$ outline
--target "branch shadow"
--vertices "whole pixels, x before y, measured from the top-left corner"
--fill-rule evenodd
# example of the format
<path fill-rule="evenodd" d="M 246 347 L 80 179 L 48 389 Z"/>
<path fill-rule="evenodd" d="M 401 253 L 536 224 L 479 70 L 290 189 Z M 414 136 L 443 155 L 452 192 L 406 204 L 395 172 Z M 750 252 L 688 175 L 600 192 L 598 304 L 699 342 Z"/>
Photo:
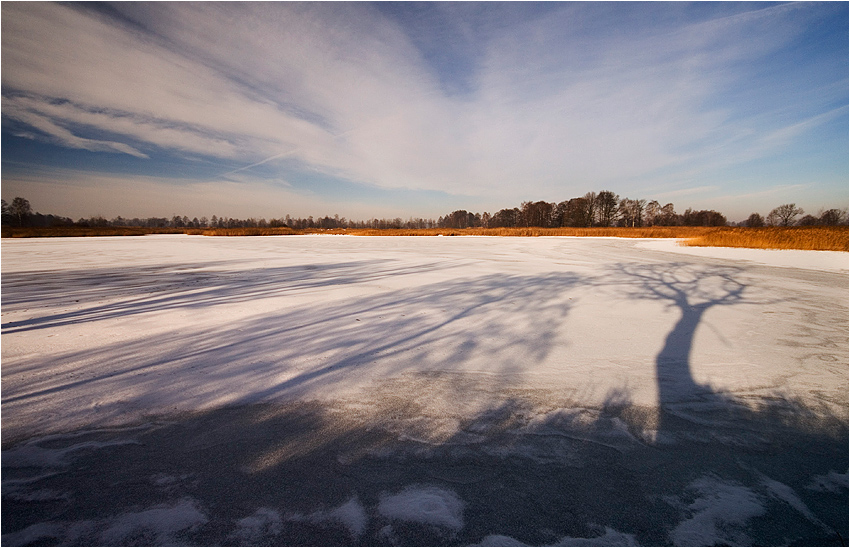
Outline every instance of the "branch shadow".
<path fill-rule="evenodd" d="M 74 303 L 83 303 L 79 308 L 2 324 L 2 332 L 9 334 L 140 315 L 148 312 L 183 309 L 201 312 L 216 305 L 242 303 L 297 291 L 360 284 L 392 277 L 422 274 L 448 268 L 445 264 L 435 262 L 410 266 L 399 266 L 389 259 L 268 268 L 253 270 L 227 269 L 234 261 L 147 267 L 132 269 L 119 267 L 90 270 L 74 270 L 51 273 L 49 280 L 44 280 L 43 272 L 26 272 L 3 274 L 3 306 L 7 311 L 22 307 L 32 308 L 42 305 L 75 307 Z M 33 288 L 32 281 L 36 277 L 40 280 L 38 288 Z M 122 300 L 100 304 L 118 298 Z"/>
<path fill-rule="evenodd" d="M 626 294 L 633 299 L 658 301 L 677 311 L 679 316 L 655 358 L 658 405 L 653 411 L 632 405 L 627 390 L 611 392 L 601 414 L 622 421 L 628 431 L 654 451 L 640 465 L 646 467 L 662 466 L 665 474 L 652 480 L 679 494 L 677 500 L 689 518 L 671 530 L 668 540 L 677 545 L 723 544 L 814 545 L 847 545 L 847 521 L 846 474 L 842 496 L 824 504 L 824 493 L 813 487 L 817 470 L 823 476 L 847 470 L 848 427 L 846 417 L 836 416 L 829 406 L 779 392 L 769 396 L 737 395 L 695 380 L 692 356 L 697 330 L 711 309 L 744 305 L 760 306 L 787 302 L 787 299 L 752 295 L 743 279 L 745 269 L 682 263 L 665 264 L 624 264 L 617 267 L 615 276 L 627 280 Z M 732 514 L 726 517 L 710 504 L 721 501 Z"/>
<path fill-rule="evenodd" d="M 495 545 L 520 542 L 536 545 L 788 545 L 847 545 L 847 419 L 793 397 L 748 398 L 724 392 L 694 379 L 692 354 L 697 331 L 709 310 L 770 302 L 753 296 L 740 269 L 678 263 L 619 267 L 603 280 L 562 273 L 523 276 L 483 276 L 352 299 L 319 309 L 308 306 L 258 316 L 239 328 L 173 334 L 154 347 L 145 339 L 63 354 L 56 359 L 68 364 L 111 363 L 113 368 L 96 377 L 30 383 L 23 393 L 4 393 L 2 544 L 293 545 Z M 659 394 L 656 406 L 635 405 L 627 389 L 612 390 L 602 406 L 591 406 L 569 391 L 522 387 L 522 372 L 555 351 L 560 329 L 571 311 L 570 289 L 590 285 L 616 290 L 631 300 L 649 299 L 670 305 L 679 315 L 654 359 Z M 113 393 L 121 395 L 81 420 L 92 425 L 91 430 L 33 437 L 42 422 L 22 414 L 29 407 L 43 411 L 70 393 L 82 401 Z M 151 393 L 193 412 L 155 414 L 127 428 L 127 409 L 144 408 Z M 258 292 L 238 284 L 209 295 L 209 300 L 256 297 Z M 343 283 L 362 266 L 328 267 Z M 45 421 L 73 411 L 59 405 Z M 165 306 L 183 306 L 181 289 Z M 271 283 L 259 291 L 283 291 L 288 286 Z M 130 305 L 122 313 L 140 314 L 145 307 Z M 23 360 L 20 370 L 46 366 Z"/>
<path fill-rule="evenodd" d="M 363 297 L 357 297 L 321 306 L 305 305 L 241 321 L 235 329 L 229 325 L 162 333 L 153 343 L 148 336 L 59 354 L 46 361 L 37 355 L 20 359 L 4 371 L 3 410 L 11 419 L 4 424 L 4 444 L 33 434 L 33 421 L 44 423 L 76 419 L 62 402 L 68 397 L 95 404 L 75 406 L 76 412 L 88 414 L 83 422 L 106 424 L 121 420 L 123 410 L 145 408 L 151 395 L 169 408 L 184 409 L 261 402 L 279 398 L 324 397 L 379 378 L 394 376 L 412 370 L 477 368 L 497 376 L 519 375 L 530 362 L 544 360 L 558 338 L 558 331 L 571 306 L 566 291 L 580 281 L 577 277 L 562 273 L 531 276 L 491 275 L 425 285 Z M 257 294 L 239 282 L 235 288 L 218 287 L 209 301 Z M 347 266 L 325 270 L 334 276 L 324 282 L 330 286 L 358 276 Z M 66 374 L 59 378 L 49 373 L 54 363 L 61 363 Z M 268 285 L 266 291 L 286 291 L 291 284 Z M 178 307 L 186 296 L 179 291 L 169 304 Z M 383 274 L 404 275 L 402 270 L 382 269 Z M 27 416 L 27 409 L 39 409 L 39 417 Z M 140 313 L 141 308 L 133 307 L 128 311 L 115 313 Z"/>
<path fill-rule="evenodd" d="M 832 479 L 840 437 L 822 417 L 819 423 L 776 425 L 777 418 L 760 413 L 758 421 L 771 427 L 763 447 L 691 440 L 669 445 L 647 443 L 634 433 L 640 413 L 617 393 L 603 409 L 583 407 L 549 394 L 544 398 L 550 408 L 540 408 L 541 393 L 496 386 L 475 376 L 438 372 L 410 374 L 372 387 L 372 397 L 350 405 L 330 405 L 320 402 L 237 405 L 177 416 L 158 417 L 133 428 L 99 429 L 33 439 L 3 453 L 3 545 L 286 545 L 387 546 L 500 545 L 702 545 L 719 543 L 749 545 L 841 545 L 838 529 L 846 511 L 846 492 Z M 470 415 L 451 406 L 477 391 L 489 394 L 493 403 Z"/>
<path fill-rule="evenodd" d="M 715 307 L 732 306 L 745 302 L 746 286 L 735 277 L 741 270 L 727 267 L 697 268 L 683 264 L 665 265 L 620 265 L 619 273 L 637 284 L 631 292 L 634 299 L 648 299 L 662 301 L 679 312 L 680 317 L 665 339 L 664 345 L 656 357 L 656 373 L 659 395 L 659 405 L 663 409 L 665 405 L 687 399 L 713 395 L 712 388 L 698 384 L 693 378 L 691 370 L 691 353 L 697 328 L 706 312 Z"/>

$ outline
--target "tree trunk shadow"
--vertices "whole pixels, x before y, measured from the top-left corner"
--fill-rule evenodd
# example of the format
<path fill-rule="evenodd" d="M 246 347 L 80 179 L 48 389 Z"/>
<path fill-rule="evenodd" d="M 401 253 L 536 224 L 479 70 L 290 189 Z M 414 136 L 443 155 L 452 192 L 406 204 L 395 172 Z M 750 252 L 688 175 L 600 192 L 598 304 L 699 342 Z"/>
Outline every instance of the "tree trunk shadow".
<path fill-rule="evenodd" d="M 663 409 L 671 404 L 685 401 L 710 399 L 717 395 L 711 387 L 697 383 L 693 376 L 691 355 L 697 330 L 707 312 L 714 308 L 755 302 L 745 300 L 744 294 L 747 288 L 737 277 L 739 269 L 718 267 L 698 268 L 691 265 L 673 263 L 666 265 L 623 265 L 619 270 L 633 285 L 630 295 L 635 299 L 646 299 L 660 301 L 679 312 L 679 318 L 665 339 L 664 345 L 657 355 L 655 361 L 659 408 Z"/>
<path fill-rule="evenodd" d="M 628 394 L 612 393 L 603 409 L 603 415 L 620 417 L 654 452 L 646 453 L 642 467 L 662 466 L 666 474 L 656 480 L 682 492 L 676 500 L 694 502 L 682 504 L 691 518 L 669 533 L 674 544 L 699 544 L 706 539 L 686 526 L 694 526 L 694 520 L 707 519 L 702 507 L 728 496 L 728 505 L 742 516 L 736 527 L 747 525 L 753 537 L 769 538 L 773 532 L 757 517 L 785 515 L 789 523 L 799 520 L 812 527 L 808 537 L 793 542 L 824 545 L 848 545 L 838 531 L 846 529 L 846 519 L 822 506 L 813 484 L 814 470 L 821 474 L 847 470 L 847 421 L 835 415 L 825 403 L 819 406 L 782 393 L 769 397 L 740 397 L 695 380 L 692 355 L 697 332 L 707 312 L 715 308 L 745 304 L 770 304 L 775 301 L 746 298 L 747 286 L 740 278 L 740 269 L 679 264 L 665 265 L 623 265 L 618 272 L 632 282 L 630 295 L 636 299 L 655 299 L 678 311 L 679 316 L 655 358 L 658 399 L 654 413 L 642 412 L 630 403 Z M 737 537 L 729 531 L 727 539 L 735 545 Z M 714 526 L 724 521 L 714 514 Z M 739 542 L 751 541 L 744 535 Z"/>

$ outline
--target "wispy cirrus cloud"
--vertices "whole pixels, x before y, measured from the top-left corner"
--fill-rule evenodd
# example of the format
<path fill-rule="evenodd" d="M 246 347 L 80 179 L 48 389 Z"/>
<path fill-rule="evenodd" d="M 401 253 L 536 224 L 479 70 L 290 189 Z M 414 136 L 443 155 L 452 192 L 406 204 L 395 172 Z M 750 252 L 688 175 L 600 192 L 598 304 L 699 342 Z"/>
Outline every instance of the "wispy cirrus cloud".
<path fill-rule="evenodd" d="M 816 58 L 805 71 L 790 57 L 810 30 L 833 14 L 803 5 L 567 4 L 538 5 L 492 4 L 378 5 L 355 3 L 120 3 L 107 6 L 9 3 L 3 6 L 3 116 L 21 132 L 70 147 L 152 158 L 162 154 L 189 154 L 222 162 L 221 179 L 258 169 L 313 173 L 383 189 L 417 189 L 477 197 L 480 209 L 505 207 L 520 199 L 564 199 L 602 186 L 637 195 L 654 189 L 667 195 L 716 196 L 735 166 L 777 158 L 794 158 L 796 146 L 818 131 L 835 137 L 835 124 L 847 116 L 846 66 L 836 73 L 842 54 Z"/>
<path fill-rule="evenodd" d="M 63 117 L 51 116 L 50 110 L 56 110 L 48 103 L 42 103 L 46 108 L 31 107 L 25 104 L 27 102 L 11 98 L 3 101 L 3 114 L 8 117 L 39 131 L 46 138 L 66 147 L 95 151 L 107 151 L 123 153 L 142 158 L 147 158 L 147 155 L 124 143 L 106 140 L 86 138 L 74 133 L 62 124 Z M 36 138 L 35 134 L 29 133 L 28 138 Z"/>
<path fill-rule="evenodd" d="M 257 201 L 260 200 L 275 207 L 264 214 L 268 218 L 282 218 L 289 212 L 278 205 L 312 210 L 320 207 L 325 202 L 317 195 L 295 190 L 285 181 L 242 176 L 235 176 L 227 180 L 132 175 L 116 173 L 93 173 L 87 170 L 63 168 L 41 168 L 26 174 L 4 176 L 3 186 L 14 195 L 29 195 L 34 191 L 43 196 L 38 207 L 43 211 L 58 212 L 78 218 L 99 215 L 109 216 L 111 210 L 125 216 L 156 217 L 169 217 L 176 214 L 221 215 L 244 218 L 256 217 Z M 365 216 L 367 209 L 362 204 L 356 204 L 356 210 Z"/>
<path fill-rule="evenodd" d="M 236 144 L 200 128 L 180 127 L 174 122 L 149 118 L 124 111 L 108 111 L 103 109 L 87 108 L 68 102 L 59 103 L 43 97 L 23 96 L 10 96 L 3 99 L 3 114 L 25 123 L 58 139 L 67 146 L 92 150 L 104 150 L 108 148 L 143 158 L 147 155 L 126 144 L 82 138 L 78 135 L 88 130 L 119 136 L 130 141 L 172 150 L 179 150 L 227 158 L 238 157 L 240 152 Z M 94 142 L 100 144 L 102 148 L 90 148 L 81 144 Z M 67 127 L 76 128 L 77 134 L 72 133 Z"/>
<path fill-rule="evenodd" d="M 29 111 L 52 116 L 164 148 L 201 149 L 209 155 L 229 157 L 239 155 L 246 157 L 267 155 L 277 146 L 303 140 L 321 146 L 329 138 L 312 124 L 286 113 L 266 99 L 251 96 L 250 91 L 219 72 L 151 40 L 144 35 L 106 19 L 68 6 L 45 4 L 4 7 L 3 61 L 4 110 L 7 101 L 14 106 L 24 102 Z M 26 98 L 15 98 L 15 92 L 28 94 Z"/>

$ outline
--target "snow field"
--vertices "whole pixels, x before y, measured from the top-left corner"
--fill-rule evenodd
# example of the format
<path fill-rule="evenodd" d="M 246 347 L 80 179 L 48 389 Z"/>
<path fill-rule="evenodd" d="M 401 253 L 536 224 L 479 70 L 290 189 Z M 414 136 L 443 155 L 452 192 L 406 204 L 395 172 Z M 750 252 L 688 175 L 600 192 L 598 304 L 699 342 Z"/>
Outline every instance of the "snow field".
<path fill-rule="evenodd" d="M 566 238 L 385 238 L 312 236 L 243 238 L 155 237 L 3 241 L 2 282 L 3 543 L 212 544 L 329 543 L 537 545 L 777 544 L 847 538 L 847 253 L 690 249 L 669 242 Z"/>
<path fill-rule="evenodd" d="M 451 491 L 434 487 L 409 487 L 397 494 L 383 497 L 377 510 L 383 515 L 390 518 L 436 525 L 457 531 L 463 529 L 463 502 Z"/>
<path fill-rule="evenodd" d="M 683 262 L 678 255 L 648 253 L 629 241 L 526 238 L 366 239 L 316 236 L 295 239 L 255 238 L 242 241 L 193 237 L 77 240 L 71 248 L 52 241 L 4 243 L 4 383 L 11 397 L 4 398 L 4 409 L 15 412 L 6 432 L 21 418 L 28 432 L 122 423 L 147 413 L 187 411 L 256 400 L 355 397 L 378 381 L 412 371 L 454 371 L 531 387 L 553 387 L 574 393 L 581 402 L 601 406 L 611 393 L 625 390 L 634 404 L 652 405 L 660 398 L 653 363 L 682 307 L 708 304 L 689 350 L 693 380 L 723 390 L 804 394 L 821 383 L 821 368 L 797 367 L 787 349 L 776 342 L 780 331 L 794 334 L 803 321 L 815 336 L 819 330 L 794 302 L 806 287 L 784 279 L 752 284 L 746 267 Z M 730 277 L 747 288 L 738 301 L 713 305 Z M 835 354 L 814 352 L 800 359 L 828 367 Z M 794 299 L 774 297 L 774 281 Z M 842 288 L 833 298 L 842 307 Z M 838 355 L 837 373 L 846 357 Z"/>
<path fill-rule="evenodd" d="M 184 535 L 207 523 L 208 519 L 192 499 L 182 499 L 171 505 L 161 505 L 136 512 L 129 512 L 98 521 L 63 523 L 38 523 L 16 533 L 3 535 L 3 543 L 7 545 L 37 544 L 48 539 L 57 539 L 68 545 L 96 541 L 103 544 L 118 545 L 141 542 L 148 544 L 169 545 L 179 544 Z M 368 520 L 366 509 L 354 498 L 340 507 L 329 510 L 319 510 L 308 516 L 292 513 L 282 517 L 279 511 L 268 508 L 260 508 L 251 515 L 236 521 L 234 529 L 227 537 L 231 542 L 247 546 L 266 543 L 280 534 L 288 522 L 310 521 L 316 523 L 337 522 L 348 528 L 355 543 L 365 530 Z M 401 493 L 388 496 L 379 503 L 378 513 L 395 521 L 407 521 L 455 531 L 462 528 L 462 503 L 452 491 L 426 486 L 410 486 Z M 606 528 L 603 535 L 586 539 L 563 537 L 556 546 L 635 546 L 634 537 Z M 490 535 L 481 540 L 481 546 L 527 546 L 512 537 Z M 391 541 L 394 536 L 393 525 L 386 525 L 380 531 L 381 538 Z"/>

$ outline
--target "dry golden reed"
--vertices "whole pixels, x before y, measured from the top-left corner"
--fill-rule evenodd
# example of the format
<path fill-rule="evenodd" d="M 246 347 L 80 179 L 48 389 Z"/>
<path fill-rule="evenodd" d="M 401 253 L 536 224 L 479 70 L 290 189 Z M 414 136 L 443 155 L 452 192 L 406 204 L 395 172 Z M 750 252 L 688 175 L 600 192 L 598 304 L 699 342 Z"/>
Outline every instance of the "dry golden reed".
<path fill-rule="evenodd" d="M 693 246 L 720 247 L 732 247 L 772 249 L 821 250 L 848 252 L 849 233 L 847 225 L 835 227 L 776 227 L 754 228 L 738 228 L 724 227 L 710 230 L 699 236 L 683 241 L 684 245 Z"/>
<path fill-rule="evenodd" d="M 74 237 L 115 236 L 140 236 L 152 234 L 181 234 L 215 236 L 260 236 L 298 234 L 298 232 L 288 227 L 276 228 L 233 228 L 229 229 L 163 228 L 129 227 L 53 227 L 49 228 L 41 227 L 3 227 L 2 232 L 2 238 Z"/>
<path fill-rule="evenodd" d="M 532 227 L 498 228 L 436 229 L 360 229 L 310 230 L 303 233 L 322 233 L 376 236 L 454 236 L 463 235 L 519 237 L 560 236 L 584 237 L 651 238 L 674 238 L 683 240 L 683 245 L 715 247 L 737 247 L 761 249 L 787 249 L 810 250 L 848 251 L 848 226 L 833 227 L 776 227 L 754 228 L 716 227 L 653 227 L 631 228 L 621 227 L 567 228 L 544 228 Z"/>
<path fill-rule="evenodd" d="M 266 236 L 289 235 L 297 234 L 298 232 L 288 227 L 249 228 L 226 228 L 204 229 L 188 229 L 184 231 L 187 234 L 210 236 Z"/>
<path fill-rule="evenodd" d="M 151 234 L 184 234 L 184 229 L 170 228 L 119 227 L 2 227 L 2 238 L 32 238 L 55 237 L 92 237 L 115 236 L 141 236 Z"/>
<path fill-rule="evenodd" d="M 340 234 L 375 236 L 483 236 L 526 237 L 557 236 L 590 237 L 651 238 L 677 238 L 692 237 L 702 234 L 708 229 L 704 227 L 681 227 L 609 228 L 598 227 L 590 228 L 569 228 L 512 227 L 508 228 L 422 229 L 355 229 L 315 230 L 303 231 L 307 233 Z"/>
<path fill-rule="evenodd" d="M 149 234 L 184 234 L 210 236 L 269 236 L 303 234 L 345 234 L 359 236 L 487 236 L 520 237 L 558 236 L 581 237 L 654 238 L 674 238 L 682 240 L 683 245 L 717 247 L 735 247 L 769 249 L 784 249 L 848 251 L 848 226 L 833 227 L 777 227 L 755 228 L 711 227 L 577 228 L 550 228 L 528 227 L 504 228 L 428 229 L 320 229 L 294 230 L 287 227 L 245 228 L 169 228 L 113 227 L 92 228 L 80 227 L 40 228 L 25 228 L 3 227 L 2 238 L 58 237 L 79 236 L 133 236 Z"/>

